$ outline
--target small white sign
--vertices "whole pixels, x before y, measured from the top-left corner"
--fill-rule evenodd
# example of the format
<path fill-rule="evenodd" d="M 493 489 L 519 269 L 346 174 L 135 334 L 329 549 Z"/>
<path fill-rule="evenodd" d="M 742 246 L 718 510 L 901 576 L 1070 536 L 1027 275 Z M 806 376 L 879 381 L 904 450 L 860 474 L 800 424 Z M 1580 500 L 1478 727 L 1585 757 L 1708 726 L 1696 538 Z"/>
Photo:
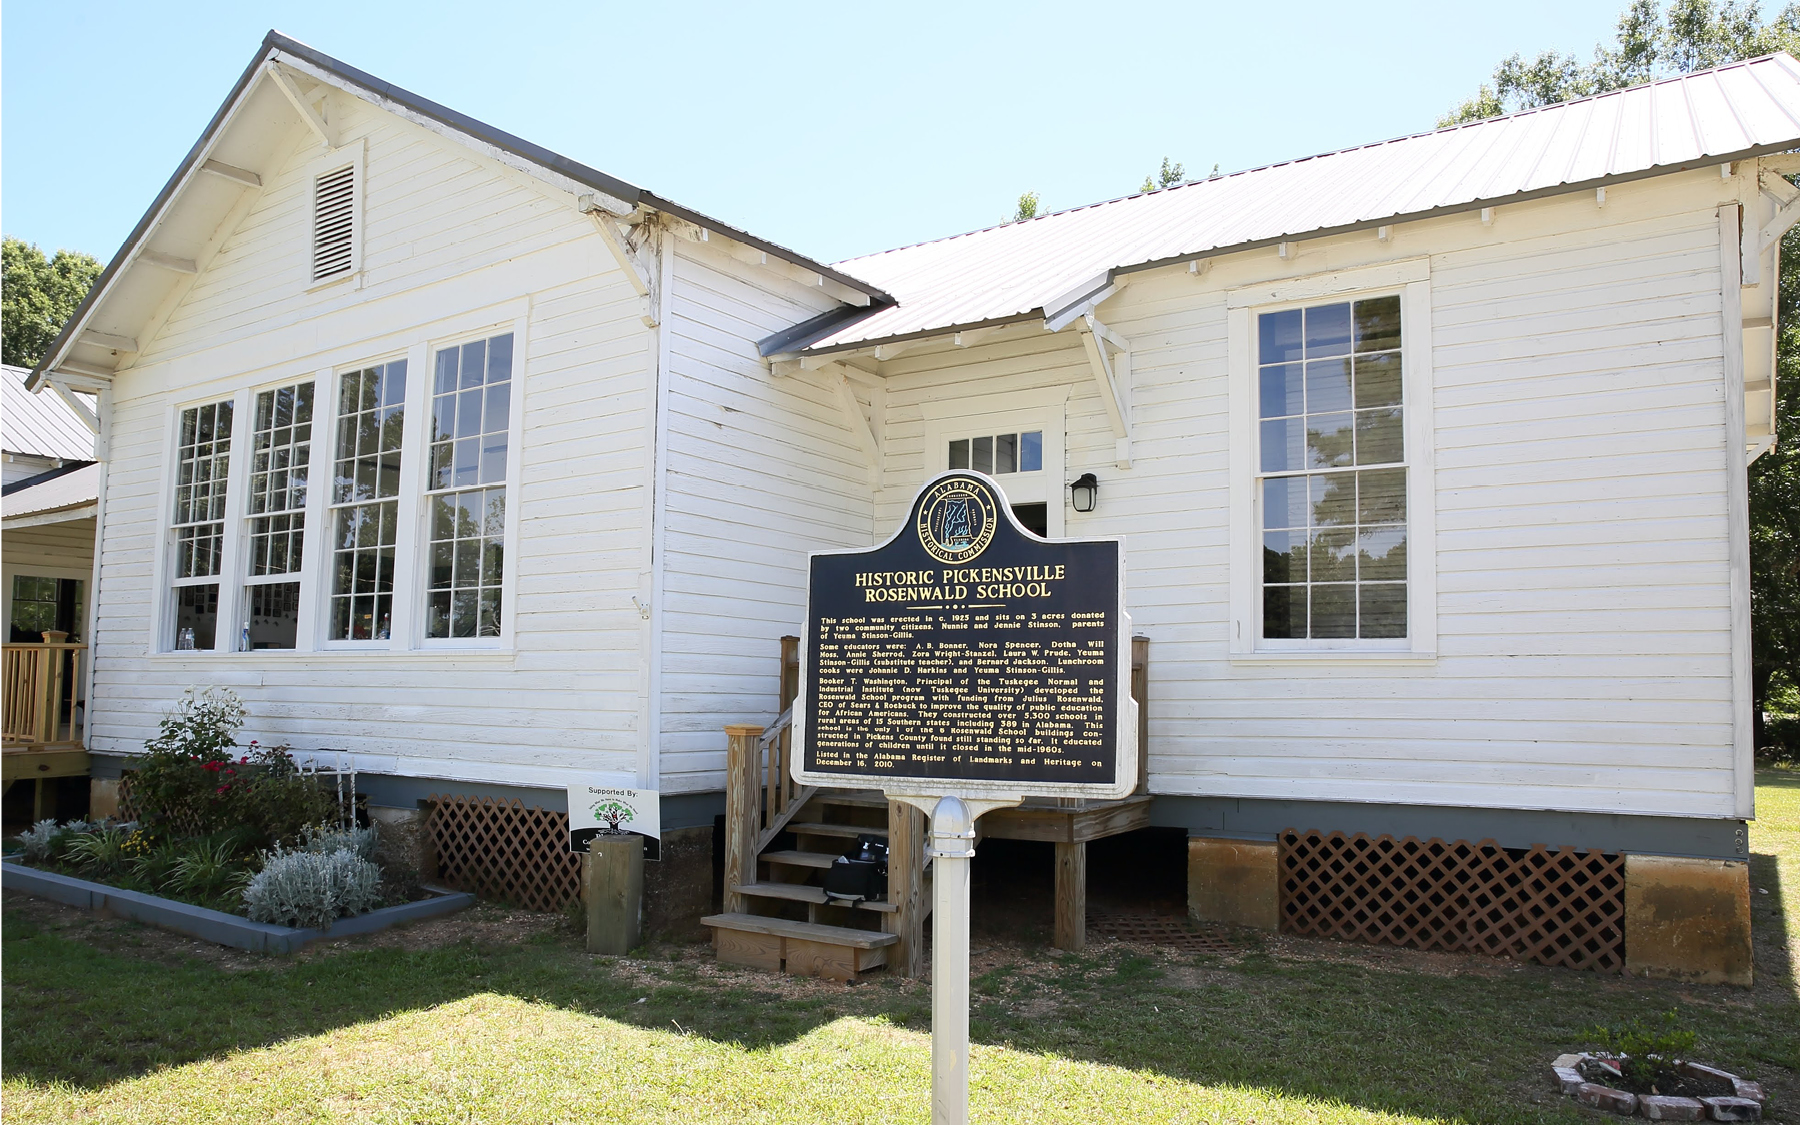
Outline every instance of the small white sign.
<path fill-rule="evenodd" d="M 586 852 L 588 839 L 603 831 L 634 833 L 660 840 L 660 800 L 658 791 L 595 784 L 576 784 L 567 787 L 571 851 Z"/>

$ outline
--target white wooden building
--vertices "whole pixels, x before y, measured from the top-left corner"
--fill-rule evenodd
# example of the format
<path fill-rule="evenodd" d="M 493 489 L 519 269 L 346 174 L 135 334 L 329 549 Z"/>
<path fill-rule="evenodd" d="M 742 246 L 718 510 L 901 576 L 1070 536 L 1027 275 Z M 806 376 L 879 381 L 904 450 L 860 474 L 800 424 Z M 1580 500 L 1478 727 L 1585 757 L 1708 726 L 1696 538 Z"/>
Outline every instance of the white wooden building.
<path fill-rule="evenodd" d="M 99 394 L 103 477 L 89 748 L 98 756 L 129 756 L 185 687 L 222 683 L 249 703 L 251 738 L 350 754 L 384 801 L 406 805 L 432 792 L 540 794 L 593 774 L 661 788 L 667 824 L 708 825 L 722 804 L 727 723 L 766 722 L 778 711 L 776 640 L 801 628 L 806 552 L 884 540 L 921 480 L 949 466 L 985 467 L 1049 534 L 1124 536 L 1134 624 L 1151 642 L 1148 760 L 1155 821 L 1207 840 L 1243 845 L 1274 879 L 1274 841 L 1287 828 L 1566 846 L 1712 863 L 1735 903 L 1752 809 L 1745 464 L 1772 441 L 1775 252 L 1800 207 L 1787 151 L 1800 145 L 1800 65 L 1783 55 L 1539 111 L 1226 176 L 828 266 L 483 125 L 273 33 L 32 379 Z M 1093 512 L 1073 510 L 1069 483 L 1090 472 L 1099 484 Z"/>

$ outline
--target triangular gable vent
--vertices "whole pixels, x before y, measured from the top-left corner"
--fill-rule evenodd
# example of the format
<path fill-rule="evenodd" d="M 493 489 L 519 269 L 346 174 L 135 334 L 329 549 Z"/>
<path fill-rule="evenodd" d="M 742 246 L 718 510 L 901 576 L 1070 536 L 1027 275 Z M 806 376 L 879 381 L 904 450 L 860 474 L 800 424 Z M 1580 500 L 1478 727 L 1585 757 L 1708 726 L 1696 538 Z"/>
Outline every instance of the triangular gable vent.
<path fill-rule="evenodd" d="M 312 278 L 316 283 L 347 272 L 353 268 L 353 213 L 355 189 L 355 165 L 349 165 L 316 177 L 315 184 L 312 262 Z"/>

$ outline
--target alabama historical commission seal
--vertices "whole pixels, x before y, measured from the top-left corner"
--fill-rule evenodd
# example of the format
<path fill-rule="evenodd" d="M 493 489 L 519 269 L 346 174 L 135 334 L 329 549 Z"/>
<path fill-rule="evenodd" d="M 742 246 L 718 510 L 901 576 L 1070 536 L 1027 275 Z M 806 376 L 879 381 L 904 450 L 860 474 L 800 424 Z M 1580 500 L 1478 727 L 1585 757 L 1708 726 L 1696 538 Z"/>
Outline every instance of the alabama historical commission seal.
<path fill-rule="evenodd" d="M 924 550 L 939 563 L 959 565 L 975 559 L 992 541 L 998 517 L 997 503 L 991 490 L 979 481 L 968 478 L 952 478 L 939 482 L 923 497 L 919 509 L 917 533 Z"/>

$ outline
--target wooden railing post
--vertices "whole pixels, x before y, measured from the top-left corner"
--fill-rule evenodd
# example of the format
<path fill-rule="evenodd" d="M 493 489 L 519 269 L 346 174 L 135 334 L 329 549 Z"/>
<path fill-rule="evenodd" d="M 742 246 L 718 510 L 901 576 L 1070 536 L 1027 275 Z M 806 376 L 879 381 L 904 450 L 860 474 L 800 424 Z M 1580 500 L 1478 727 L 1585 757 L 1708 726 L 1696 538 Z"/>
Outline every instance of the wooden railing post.
<path fill-rule="evenodd" d="M 763 788 L 761 753 L 762 726 L 732 723 L 724 728 L 728 736 L 723 905 L 725 913 L 742 913 L 745 906 L 745 897 L 734 890 L 737 886 L 755 881 Z"/>
<path fill-rule="evenodd" d="M 5 644 L 4 663 L 0 675 L 4 688 L 4 743 L 14 747 L 78 747 L 83 743 L 75 728 L 75 709 L 82 681 L 81 672 L 86 645 L 55 641 L 32 644 Z M 64 706 L 65 688 L 69 702 Z"/>
<path fill-rule="evenodd" d="M 898 936 L 899 942 L 889 950 L 887 964 L 891 972 L 904 978 L 923 975 L 925 961 L 924 922 L 926 916 L 924 882 L 925 817 L 923 812 L 910 804 L 889 800 L 888 805 L 888 902 L 897 908 L 883 916 L 884 929 Z"/>

